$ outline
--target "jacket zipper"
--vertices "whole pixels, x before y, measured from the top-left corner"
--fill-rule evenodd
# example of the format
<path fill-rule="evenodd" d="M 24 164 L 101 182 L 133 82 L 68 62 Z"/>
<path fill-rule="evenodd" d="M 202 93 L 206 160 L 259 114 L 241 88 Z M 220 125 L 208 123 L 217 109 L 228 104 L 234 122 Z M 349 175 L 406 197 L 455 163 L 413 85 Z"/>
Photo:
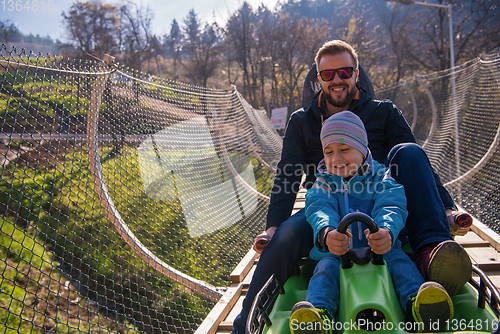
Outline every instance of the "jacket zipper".
<path fill-rule="evenodd" d="M 342 179 L 343 187 L 344 198 L 344 202 L 346 213 L 346 214 L 350 213 L 350 209 L 348 197 L 348 181 L 345 181 L 345 179 Z M 362 227 L 360 222 L 357 222 L 358 230 L 358 241 L 362 241 L 363 240 L 363 236 Z M 352 242 L 349 246 L 349 250 L 353 248 L 353 243 Z M 352 229 L 349 225 L 349 229 L 352 234 Z"/>
<path fill-rule="evenodd" d="M 344 200 L 345 210 L 346 214 L 348 214 L 350 210 L 349 209 L 348 190 L 348 182 L 343 179 L 342 177 L 343 190 L 344 196 Z M 349 250 L 353 248 L 353 243 L 351 242 L 349 246 Z M 348 228 L 351 232 L 352 234 L 352 229 L 350 225 Z"/>

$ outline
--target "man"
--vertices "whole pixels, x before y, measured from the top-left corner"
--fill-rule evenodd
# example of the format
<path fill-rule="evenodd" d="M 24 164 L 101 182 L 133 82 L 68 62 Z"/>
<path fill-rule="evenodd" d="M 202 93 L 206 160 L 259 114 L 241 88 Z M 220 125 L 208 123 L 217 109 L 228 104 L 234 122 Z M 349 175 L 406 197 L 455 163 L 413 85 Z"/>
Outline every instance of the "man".
<path fill-rule="evenodd" d="M 368 135 L 369 148 L 375 160 L 384 161 L 386 166 L 391 168 L 391 174 L 405 189 L 409 214 L 406 223 L 410 244 L 417 257 L 417 266 L 425 279 L 435 281 L 443 285 L 450 295 L 455 295 L 471 276 L 471 263 L 466 251 L 451 238 L 450 227 L 457 236 L 467 233 L 467 229 L 462 229 L 455 225 L 452 219 L 447 217 L 455 207 L 451 197 L 441 183 L 437 174 L 433 172 L 425 152 L 415 142 L 415 138 L 401 112 L 391 101 L 376 101 L 356 84 L 359 75 L 357 54 L 351 46 L 343 41 L 336 40 L 325 43 L 316 54 L 316 64 L 321 90 L 314 97 L 307 110 L 298 110 L 291 116 L 284 139 L 281 159 L 278 165 L 268 211 L 266 231 L 258 237 L 270 240 L 261 256 L 244 301 L 242 310 L 234 322 L 233 334 L 244 333 L 249 310 L 256 295 L 273 273 L 283 284 L 292 273 L 296 260 L 308 255 L 313 246 L 312 230 L 306 219 L 303 209 L 290 217 L 303 172 L 307 173 L 304 187 L 310 188 L 314 182 L 317 165 L 323 157 L 319 134 L 324 120 L 334 114 L 344 110 L 351 110 L 363 121 Z"/>

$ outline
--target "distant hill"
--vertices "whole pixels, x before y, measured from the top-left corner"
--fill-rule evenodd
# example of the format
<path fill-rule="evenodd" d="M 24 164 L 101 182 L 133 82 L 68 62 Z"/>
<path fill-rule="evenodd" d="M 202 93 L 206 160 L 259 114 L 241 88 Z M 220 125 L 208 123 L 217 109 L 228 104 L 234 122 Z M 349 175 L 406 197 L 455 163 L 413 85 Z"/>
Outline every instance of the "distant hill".
<path fill-rule="evenodd" d="M 32 52 L 37 55 L 40 53 L 44 56 L 48 54 L 52 55 L 56 55 L 60 54 L 60 44 L 53 44 L 35 43 L 31 43 L 25 42 L 21 40 L 11 41 L 7 44 L 7 50 L 11 50 L 14 45 L 16 48 L 16 53 L 20 53 L 23 48 L 26 53 Z"/>
<path fill-rule="evenodd" d="M 30 34 L 26 35 L 22 34 L 16 26 L 8 21 L 0 21 L 0 43 L 5 44 L 8 51 L 10 51 L 14 45 L 16 48 L 16 52 L 20 53 L 23 48 L 27 52 L 33 51 L 32 53 L 45 55 L 49 54 L 53 55 L 58 54 L 62 44 L 59 40 L 54 40 L 48 35 L 44 37 L 37 35 Z"/>

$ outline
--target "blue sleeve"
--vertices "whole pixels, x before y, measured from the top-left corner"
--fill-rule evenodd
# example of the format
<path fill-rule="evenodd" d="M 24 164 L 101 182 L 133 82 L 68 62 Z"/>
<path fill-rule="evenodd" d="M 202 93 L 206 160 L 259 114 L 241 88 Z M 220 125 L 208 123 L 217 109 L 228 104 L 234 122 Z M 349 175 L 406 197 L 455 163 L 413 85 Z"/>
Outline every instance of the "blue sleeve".
<path fill-rule="evenodd" d="M 305 212 L 306 218 L 313 230 L 313 240 L 316 247 L 321 251 L 325 251 L 318 241 L 318 233 L 325 227 L 330 226 L 337 228 L 340 221 L 340 216 L 338 212 L 338 201 L 335 196 L 331 193 L 331 189 L 327 182 L 322 177 L 318 177 L 311 189 L 307 191 L 305 207 Z"/>
<path fill-rule="evenodd" d="M 403 185 L 398 184 L 390 175 L 388 170 L 381 177 L 379 183 L 377 184 L 374 199 L 374 206 L 371 215 L 379 227 L 387 227 L 393 236 L 393 246 L 401 230 L 404 228 L 408 212 L 406 208 L 406 198 Z"/>

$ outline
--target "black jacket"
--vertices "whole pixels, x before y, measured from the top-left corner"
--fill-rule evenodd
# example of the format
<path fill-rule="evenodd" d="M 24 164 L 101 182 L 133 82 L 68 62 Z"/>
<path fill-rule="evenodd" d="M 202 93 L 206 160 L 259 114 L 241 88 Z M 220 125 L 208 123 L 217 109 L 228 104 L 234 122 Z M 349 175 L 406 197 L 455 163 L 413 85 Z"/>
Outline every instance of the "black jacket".
<path fill-rule="evenodd" d="M 303 173 L 306 172 L 305 188 L 309 189 L 314 182 L 318 163 L 324 158 L 320 138 L 321 123 L 329 117 L 318 105 L 320 92 L 313 97 L 311 104 L 306 110 L 300 109 L 294 112 L 291 116 L 286 131 L 283 143 L 282 156 L 278 164 L 268 212 L 266 229 L 272 226 L 278 226 L 290 216 L 292 211 Z M 369 147 L 374 159 L 381 163 L 385 161 L 390 149 L 399 143 L 416 142 L 415 138 L 406 120 L 399 109 L 389 100 L 374 100 L 363 89 L 358 86 L 360 93 L 360 98 L 352 101 L 349 110 L 358 115 L 363 122 L 367 131 Z M 454 207 L 453 201 L 436 174 L 434 173 L 443 202 L 446 208 Z"/>

